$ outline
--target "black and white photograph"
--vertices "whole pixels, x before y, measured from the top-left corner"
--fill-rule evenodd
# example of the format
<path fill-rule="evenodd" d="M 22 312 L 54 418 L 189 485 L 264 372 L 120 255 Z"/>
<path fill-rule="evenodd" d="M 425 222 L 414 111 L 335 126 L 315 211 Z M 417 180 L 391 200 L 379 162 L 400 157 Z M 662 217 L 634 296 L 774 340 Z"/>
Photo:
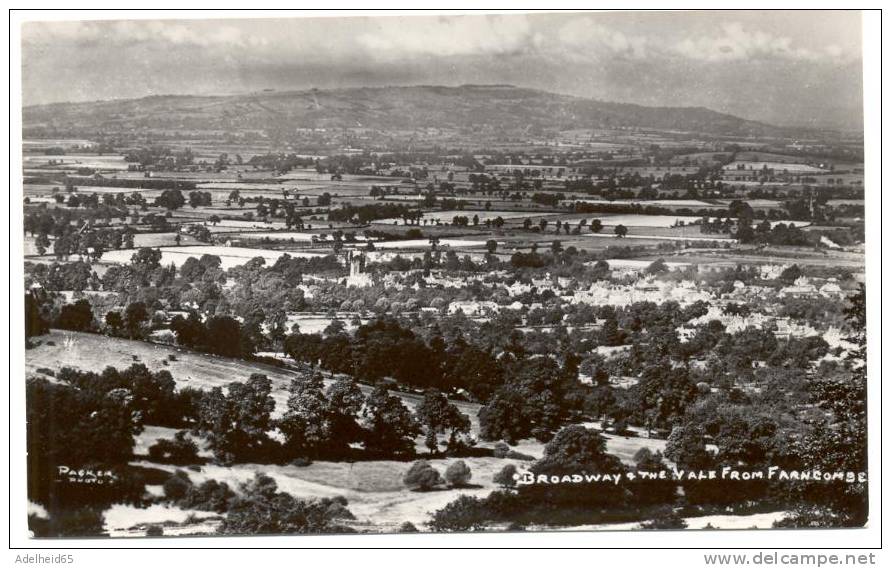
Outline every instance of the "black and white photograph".
<path fill-rule="evenodd" d="M 348 535 L 475 533 L 634 533 L 641 543 L 661 532 L 779 531 L 848 529 L 852 535 L 873 525 L 879 512 L 868 505 L 875 485 L 867 413 L 867 288 L 867 239 L 867 206 L 879 207 L 880 180 L 865 175 L 869 152 L 864 140 L 864 13 L 853 10 L 631 11 L 318 14 L 115 14 L 114 18 L 33 13 L 19 24 L 20 128 L 11 133 L 10 209 L 24 256 L 12 258 L 10 294 L 23 299 L 24 315 L 12 315 L 11 350 L 25 358 L 10 432 L 21 434 L 26 451 L 9 458 L 27 471 L 15 499 L 27 513 L 9 521 L 36 547 L 64 539 L 126 539 L 169 544 L 193 537 Z"/>

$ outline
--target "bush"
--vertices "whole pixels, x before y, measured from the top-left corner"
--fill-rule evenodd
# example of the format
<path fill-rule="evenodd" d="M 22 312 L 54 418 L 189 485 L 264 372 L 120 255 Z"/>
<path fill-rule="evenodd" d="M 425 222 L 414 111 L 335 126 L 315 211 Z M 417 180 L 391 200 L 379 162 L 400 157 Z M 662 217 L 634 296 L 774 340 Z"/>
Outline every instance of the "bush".
<path fill-rule="evenodd" d="M 508 444 L 502 441 L 497 443 L 496 443 L 493 449 L 493 457 L 501 459 L 512 459 L 528 461 L 533 461 L 537 458 L 533 456 L 521 453 L 510 448 Z"/>
<path fill-rule="evenodd" d="M 163 485 L 165 496 L 172 501 L 178 501 L 186 497 L 193 484 L 186 473 L 181 470 L 177 470 Z"/>
<path fill-rule="evenodd" d="M 406 473 L 403 478 L 404 484 L 413 490 L 428 491 L 444 482 L 438 471 L 431 466 L 426 460 L 417 460 Z"/>
<path fill-rule="evenodd" d="M 152 525 L 147 528 L 146 533 L 146 537 L 159 537 L 164 535 L 163 527 L 160 525 Z"/>
<path fill-rule="evenodd" d="M 185 496 L 177 502 L 180 507 L 220 513 L 226 512 L 236 496 L 234 492 L 230 489 L 227 483 L 214 480 L 209 480 L 197 486 L 190 486 Z"/>
<path fill-rule="evenodd" d="M 506 528 L 506 532 L 522 532 L 526 531 L 526 526 L 521 523 L 515 521 L 510 523 Z"/>
<path fill-rule="evenodd" d="M 472 474 L 470 469 L 462 459 L 451 464 L 446 470 L 445 475 L 445 479 L 448 484 L 453 487 L 459 487 L 466 486 L 472 477 Z"/>
<path fill-rule="evenodd" d="M 288 493 L 278 492 L 276 481 L 263 474 L 257 473 L 253 479 L 241 485 L 240 495 L 232 500 L 225 518 L 216 531 L 221 534 L 231 535 L 270 534 L 299 534 L 347 533 L 355 531 L 342 523 L 356 519 L 347 508 L 347 501 L 343 498 L 327 498 L 307 500 L 296 499 Z"/>
<path fill-rule="evenodd" d="M 506 458 L 511 451 L 510 446 L 506 443 L 502 441 L 498 441 L 494 446 L 493 451 L 493 456 L 497 458 L 502 459 Z"/>
<path fill-rule="evenodd" d="M 512 464 L 508 464 L 501 469 L 493 478 L 493 482 L 504 488 L 512 488 L 516 486 L 516 480 L 514 476 L 517 474 L 517 470 L 516 466 Z"/>
<path fill-rule="evenodd" d="M 186 437 L 185 432 L 178 432 L 173 439 L 160 439 L 148 449 L 149 456 L 153 461 L 179 464 L 194 463 L 198 458 L 197 453 L 198 449 L 196 444 L 190 439 Z"/>
<path fill-rule="evenodd" d="M 461 494 L 459 498 L 434 513 L 432 519 L 428 524 L 435 532 L 458 532 L 483 529 L 486 525 L 488 516 L 484 501 L 476 497 Z"/>
<path fill-rule="evenodd" d="M 398 533 L 418 533 L 419 531 L 413 523 L 406 521 L 399 526 Z"/>

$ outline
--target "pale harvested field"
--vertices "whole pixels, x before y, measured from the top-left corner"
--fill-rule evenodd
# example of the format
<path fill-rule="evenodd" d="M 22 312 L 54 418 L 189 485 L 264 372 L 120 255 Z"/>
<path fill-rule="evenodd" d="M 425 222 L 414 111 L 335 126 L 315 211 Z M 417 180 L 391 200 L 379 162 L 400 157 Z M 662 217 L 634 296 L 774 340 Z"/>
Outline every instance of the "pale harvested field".
<path fill-rule="evenodd" d="M 325 256 L 320 253 L 275 251 L 264 249 L 201 245 L 197 246 L 164 247 L 160 248 L 162 254 L 161 265 L 173 264 L 179 268 L 188 258 L 199 258 L 205 254 L 220 256 L 222 270 L 242 265 L 254 258 L 261 257 L 269 264 L 274 264 L 283 254 L 288 254 L 292 257 L 307 258 Z M 108 252 L 102 255 L 101 261 L 105 263 L 113 263 L 124 264 L 129 262 L 136 249 L 122 249 Z"/>
<path fill-rule="evenodd" d="M 474 216 L 478 216 L 480 224 L 484 224 L 487 219 L 492 220 L 500 216 L 503 220 L 514 219 L 523 219 L 527 217 L 537 217 L 558 215 L 555 213 L 532 213 L 521 211 L 505 211 L 465 210 L 452 210 L 448 211 L 440 211 L 424 212 L 422 221 L 434 222 L 438 221 L 445 224 L 451 224 L 454 217 L 459 216 L 467 217 L 471 223 Z M 374 224 L 392 224 L 397 223 L 401 225 L 405 223 L 401 219 L 389 218 L 373 221 Z"/>
<path fill-rule="evenodd" d="M 484 497 L 498 487 L 491 480 L 509 462 L 521 468 L 529 462 L 491 458 L 463 458 L 473 474 L 470 487 L 455 489 L 444 488 L 427 492 L 412 491 L 403 485 L 402 478 L 412 462 L 389 461 L 345 462 L 315 462 L 307 467 L 247 464 L 226 467 L 215 465 L 204 465 L 199 472 L 187 471 L 193 482 L 198 483 L 211 479 L 227 482 L 233 488 L 253 477 L 256 472 L 262 472 L 276 480 L 280 490 L 301 498 L 309 499 L 342 496 L 349 500 L 349 508 L 356 517 L 356 528 L 374 531 L 393 531 L 406 520 L 421 528 L 429 519 L 431 514 L 463 494 Z M 428 460 L 442 474 L 457 458 Z M 177 470 L 176 466 L 162 465 L 142 461 L 135 464 L 173 471 Z"/>

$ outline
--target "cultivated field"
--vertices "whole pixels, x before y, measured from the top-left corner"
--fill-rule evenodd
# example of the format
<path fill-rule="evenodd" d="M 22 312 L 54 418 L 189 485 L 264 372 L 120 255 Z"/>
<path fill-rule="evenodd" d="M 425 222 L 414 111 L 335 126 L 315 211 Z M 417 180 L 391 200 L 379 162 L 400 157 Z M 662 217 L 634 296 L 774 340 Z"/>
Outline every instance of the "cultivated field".
<path fill-rule="evenodd" d="M 533 216 L 537 217 L 557 215 L 557 213 L 531 213 L 524 211 L 514 211 L 500 210 L 496 211 L 476 210 L 453 210 L 449 211 L 442 211 L 424 212 L 422 219 L 433 223 L 439 222 L 445 224 L 451 224 L 454 217 L 458 216 L 465 217 L 472 221 L 474 215 L 478 216 L 480 225 L 484 223 L 488 220 L 493 220 L 500 216 L 503 220 L 514 219 L 522 219 Z M 374 221 L 375 224 L 404 224 L 403 219 L 392 218 Z"/>
<path fill-rule="evenodd" d="M 161 265 L 167 265 L 172 264 L 179 268 L 188 258 L 199 258 L 203 255 L 208 254 L 220 257 L 222 270 L 242 265 L 254 258 L 261 257 L 269 264 L 273 264 L 281 257 L 286 254 L 296 258 L 304 258 L 321 257 L 325 254 L 318 253 L 285 251 L 273 251 L 266 249 L 255 249 L 251 248 L 198 245 L 200 246 L 161 247 Z M 101 262 L 123 264 L 129 263 L 133 255 L 139 249 L 123 249 L 106 252 L 102 255 Z"/>

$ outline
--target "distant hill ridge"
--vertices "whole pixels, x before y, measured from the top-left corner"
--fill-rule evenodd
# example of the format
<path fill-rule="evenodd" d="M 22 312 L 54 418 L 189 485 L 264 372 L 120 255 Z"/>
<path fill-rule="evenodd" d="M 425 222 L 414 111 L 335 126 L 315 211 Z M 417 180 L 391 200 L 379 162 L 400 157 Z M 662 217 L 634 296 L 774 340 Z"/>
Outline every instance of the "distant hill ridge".
<path fill-rule="evenodd" d="M 299 128 L 350 128 L 359 126 L 383 130 L 426 128 L 490 128 L 508 131 L 536 128 L 608 128 L 623 127 L 686 131 L 718 135 L 753 136 L 780 136 L 789 130 L 698 107 L 653 107 L 595 100 L 509 85 L 468 85 L 455 87 L 430 85 L 270 91 L 223 96 L 162 95 L 131 99 L 26 106 L 23 110 L 23 128 L 53 127 L 110 130 L 138 128 L 192 130 L 275 130 Z"/>

